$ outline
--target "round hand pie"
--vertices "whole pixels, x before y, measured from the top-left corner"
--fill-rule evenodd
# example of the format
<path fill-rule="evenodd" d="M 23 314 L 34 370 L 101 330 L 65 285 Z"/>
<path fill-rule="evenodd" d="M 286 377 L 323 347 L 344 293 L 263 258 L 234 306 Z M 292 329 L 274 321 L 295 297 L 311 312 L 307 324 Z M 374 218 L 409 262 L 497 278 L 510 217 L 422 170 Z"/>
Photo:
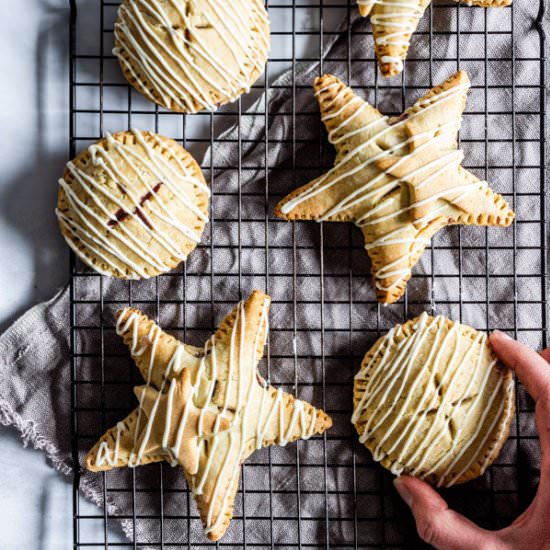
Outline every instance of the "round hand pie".
<path fill-rule="evenodd" d="M 263 72 L 269 49 L 269 22 L 262 0 L 125 0 L 119 10 L 115 28 L 115 47 L 113 52 L 118 58 L 125 77 L 137 90 L 151 101 L 174 111 L 192 113 L 206 109 L 212 111 L 220 105 L 233 101 L 247 91 Z"/>
<path fill-rule="evenodd" d="M 373 454 L 374 459 L 397 475 L 405 474 L 422 478 L 438 486 L 449 486 L 467 481 L 481 475 L 494 460 L 508 436 L 511 421 L 514 411 L 514 386 L 512 372 L 499 364 L 487 341 L 487 335 L 441 316 L 431 317 L 425 313 L 418 317 L 394 328 L 385 336 L 379 339 L 364 358 L 360 371 L 355 377 L 353 422 L 362 442 Z"/>
<path fill-rule="evenodd" d="M 56 212 L 62 233 L 67 243 L 83 261 L 101 274 L 127 279 L 149 278 L 175 268 L 197 246 L 208 219 L 209 191 L 199 166 L 190 154 L 173 140 L 153 133 L 132 130 L 110 135 L 92 145 L 67 164 L 64 176 L 59 181 L 58 205 Z"/>

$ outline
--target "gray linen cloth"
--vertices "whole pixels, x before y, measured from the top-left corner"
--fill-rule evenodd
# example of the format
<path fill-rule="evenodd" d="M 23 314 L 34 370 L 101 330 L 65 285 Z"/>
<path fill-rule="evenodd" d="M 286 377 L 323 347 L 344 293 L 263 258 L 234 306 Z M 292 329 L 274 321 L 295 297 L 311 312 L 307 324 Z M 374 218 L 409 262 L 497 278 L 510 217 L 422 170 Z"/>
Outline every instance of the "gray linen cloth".
<path fill-rule="evenodd" d="M 352 59 L 372 56 L 372 39 L 367 21 L 359 18 L 352 6 L 351 16 L 340 24 L 341 33 L 326 38 L 322 63 L 296 64 L 294 98 L 291 71 L 285 72 L 247 111 L 262 114 L 267 103 L 270 116 L 267 130 L 264 115 L 242 117 L 242 178 L 235 170 L 222 168 L 238 163 L 237 128 L 229 128 L 204 155 L 203 166 L 214 163 L 213 216 L 201 247 L 191 255 L 184 276 L 132 283 L 83 276 L 73 280 L 77 324 L 93 328 L 75 331 L 75 352 L 86 354 L 77 361 L 77 380 L 140 380 L 113 330 L 113 312 L 132 301 L 167 327 L 185 327 L 188 342 L 199 346 L 236 301 L 255 287 L 265 288 L 275 299 L 272 307 L 269 372 L 272 382 L 293 391 L 295 376 L 300 379 L 299 396 L 331 410 L 335 423 L 329 439 L 299 444 L 300 476 L 285 465 L 296 461 L 296 446 L 259 452 L 250 459 L 260 467 L 245 467 L 247 541 L 282 545 L 335 543 L 410 546 L 402 508 L 390 489 L 390 477 L 373 464 L 368 453 L 353 442 L 350 397 L 353 373 L 377 333 L 426 309 L 445 314 L 482 329 L 517 330 L 518 337 L 537 348 L 542 342 L 540 226 L 527 222 L 540 220 L 538 156 L 539 144 L 538 90 L 539 62 L 516 60 L 514 95 L 511 90 L 511 36 L 495 34 L 488 36 L 487 75 L 485 71 L 483 28 L 510 30 L 510 10 L 460 9 L 460 28 L 473 31 L 460 37 L 444 33 L 433 37 L 433 63 L 412 60 L 429 58 L 427 16 L 413 42 L 405 74 L 405 98 L 398 78 L 382 82 L 372 61 L 353 61 L 348 72 L 348 24 L 353 36 L 349 51 Z M 437 84 L 456 70 L 457 51 L 474 84 L 461 134 L 475 141 L 464 143 L 467 164 L 500 192 L 511 193 L 514 176 L 517 194 L 514 206 L 521 222 L 511 229 L 453 228 L 440 233 L 417 267 L 405 301 L 383 309 L 374 302 L 368 263 L 359 232 L 347 225 L 303 223 L 292 225 L 265 219 L 266 161 L 269 168 L 269 215 L 281 195 L 319 175 L 319 162 L 328 167 L 333 153 L 321 130 L 317 108 L 310 86 L 315 75 L 329 71 L 348 81 L 387 113 L 398 113 L 432 84 Z M 69 286 L 49 301 L 31 309 L 0 337 L 0 421 L 20 431 L 23 441 L 45 452 L 53 467 L 67 476 L 75 471 L 71 456 L 71 393 L 69 351 Z M 80 491 L 99 506 L 103 506 L 104 487 L 108 487 L 106 508 L 130 539 L 151 548 L 160 540 L 185 545 L 206 541 L 179 470 L 159 465 L 99 475 L 81 472 Z M 520 388 L 520 439 L 514 436 L 504 448 L 496 468 L 481 479 L 447 493 L 453 505 L 489 527 L 507 522 L 532 499 L 538 480 L 539 452 L 530 400 Z M 105 394 L 98 385 L 83 383 L 74 391 L 79 408 L 78 449 L 80 460 L 100 434 L 135 405 L 127 385 L 108 385 Z M 520 59 L 539 57 L 535 2 L 517 2 L 515 9 L 515 54 Z M 455 30 L 457 9 L 434 9 L 434 30 Z M 222 542 L 242 546 L 243 520 L 235 519 Z M 158 291 L 162 300 L 181 300 L 181 296 L 200 305 L 185 308 L 167 303 L 151 304 Z M 492 138 L 511 138 L 511 99 L 515 101 L 515 152 L 509 142 L 494 142 Z M 242 191 L 241 224 L 221 221 L 235 216 L 239 185 Z M 484 106 L 496 115 L 490 115 L 485 145 Z M 235 514 L 242 519 L 244 498 L 238 496 Z M 294 348 L 299 363 L 283 358 Z M 194 517 L 188 521 L 170 518 L 188 513 Z M 275 464 L 271 471 L 260 465 L 269 459 Z M 100 346 L 106 351 L 104 363 L 97 357 Z M 299 509 L 296 498 L 297 483 L 302 491 Z M 161 479 L 165 490 L 162 503 L 158 490 Z M 162 528 L 157 517 L 162 505 L 164 517 Z M 326 452 L 328 468 L 307 467 L 324 463 Z M 321 267 L 321 230 L 325 249 Z M 268 522 L 269 515 L 289 520 Z M 376 98 L 372 89 L 376 78 L 379 84 Z M 323 325 L 319 300 L 324 297 Z M 300 306 L 292 308 L 293 292 Z M 127 490 L 135 481 L 136 495 Z M 295 100 L 296 123 L 291 119 Z M 485 77 L 490 91 L 485 99 Z M 110 404 L 108 413 L 96 412 Z M 99 291 L 106 301 L 100 308 Z M 292 273 L 297 273 L 294 292 Z M 516 242 L 516 257 L 510 249 Z"/>

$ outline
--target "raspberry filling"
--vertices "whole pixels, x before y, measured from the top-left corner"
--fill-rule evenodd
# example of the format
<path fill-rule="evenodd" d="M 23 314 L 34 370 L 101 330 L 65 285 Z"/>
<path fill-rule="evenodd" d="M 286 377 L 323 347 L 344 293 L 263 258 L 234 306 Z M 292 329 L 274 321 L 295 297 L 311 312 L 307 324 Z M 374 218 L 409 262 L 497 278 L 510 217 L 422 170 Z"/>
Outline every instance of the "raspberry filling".
<path fill-rule="evenodd" d="M 151 228 L 150 224 L 143 212 L 141 208 L 147 201 L 151 200 L 153 196 L 157 193 L 163 184 L 163 182 L 159 182 L 154 186 L 152 190 L 148 192 L 140 198 L 139 206 L 135 207 L 131 212 L 126 211 L 120 208 L 113 214 L 114 219 L 109 220 L 108 223 L 109 226 L 113 227 L 122 222 L 126 220 L 129 216 L 133 216 L 137 215 L 149 228 Z"/>

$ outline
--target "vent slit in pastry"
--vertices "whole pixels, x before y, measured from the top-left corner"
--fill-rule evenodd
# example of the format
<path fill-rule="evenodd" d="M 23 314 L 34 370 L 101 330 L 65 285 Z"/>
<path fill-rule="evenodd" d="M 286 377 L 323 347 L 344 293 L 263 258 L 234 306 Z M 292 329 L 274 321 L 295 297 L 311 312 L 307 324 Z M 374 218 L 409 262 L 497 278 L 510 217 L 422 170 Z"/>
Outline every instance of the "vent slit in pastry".
<path fill-rule="evenodd" d="M 141 207 L 146 202 L 154 197 L 159 190 L 162 185 L 162 182 L 159 182 L 149 191 L 139 199 L 139 204 L 129 213 L 121 208 L 120 208 L 112 215 L 112 219 L 108 221 L 108 225 L 113 226 L 124 221 L 130 217 L 130 216 L 137 215 L 147 224 L 150 229 L 152 228 L 150 224 L 143 214 Z"/>

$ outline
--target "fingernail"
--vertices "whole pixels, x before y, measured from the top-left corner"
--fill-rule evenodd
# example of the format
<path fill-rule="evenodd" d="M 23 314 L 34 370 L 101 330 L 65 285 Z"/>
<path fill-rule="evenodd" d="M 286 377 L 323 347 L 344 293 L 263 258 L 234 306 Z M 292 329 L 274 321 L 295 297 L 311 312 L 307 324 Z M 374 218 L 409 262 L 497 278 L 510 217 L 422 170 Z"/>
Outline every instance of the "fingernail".
<path fill-rule="evenodd" d="M 406 504 L 410 507 L 412 503 L 412 494 L 409 490 L 406 485 L 400 477 L 394 479 L 393 483 L 395 488 L 399 494 Z"/>
<path fill-rule="evenodd" d="M 512 338 L 506 333 L 502 332 L 498 330 L 494 330 L 491 334 L 491 336 L 496 335 L 497 335 L 502 338 L 508 340 L 512 340 Z"/>

